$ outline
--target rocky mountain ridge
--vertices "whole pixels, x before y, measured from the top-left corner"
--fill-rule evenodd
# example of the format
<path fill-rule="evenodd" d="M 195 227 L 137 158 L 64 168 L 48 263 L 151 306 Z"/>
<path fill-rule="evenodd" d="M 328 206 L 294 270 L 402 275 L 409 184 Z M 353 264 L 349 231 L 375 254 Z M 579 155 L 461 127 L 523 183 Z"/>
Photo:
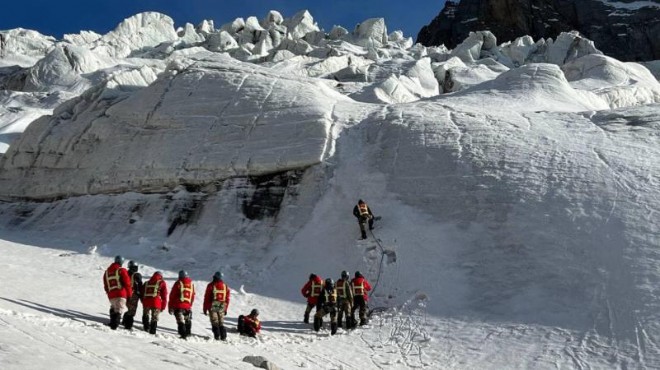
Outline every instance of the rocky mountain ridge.
<path fill-rule="evenodd" d="M 660 1 L 574 0 L 448 0 L 439 15 L 429 25 L 422 27 L 416 41 L 427 46 L 443 44 L 449 48 L 456 47 L 471 31 L 490 30 L 501 42 L 512 41 L 518 37 L 529 35 L 535 38 L 554 38 L 562 32 L 577 30 L 585 37 L 594 41 L 596 47 L 607 55 L 623 61 L 646 61 L 660 59 Z"/>

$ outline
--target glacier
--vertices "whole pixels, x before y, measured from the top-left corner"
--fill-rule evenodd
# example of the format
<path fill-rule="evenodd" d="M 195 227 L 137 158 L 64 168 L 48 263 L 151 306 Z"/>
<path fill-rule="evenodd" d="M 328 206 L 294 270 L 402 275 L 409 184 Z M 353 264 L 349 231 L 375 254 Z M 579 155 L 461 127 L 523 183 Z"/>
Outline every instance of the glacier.
<path fill-rule="evenodd" d="M 652 368 L 660 367 L 660 265 L 657 199 L 660 168 L 660 83 L 643 64 L 617 62 L 574 31 L 549 40 L 520 39 L 500 45 L 490 31 L 474 32 L 456 49 L 415 45 L 399 31 L 388 33 L 384 19 L 367 19 L 351 31 L 337 25 L 327 34 L 306 10 L 287 18 L 273 10 L 263 18 L 240 18 L 217 28 L 211 20 L 176 28 L 171 17 L 153 12 L 135 15 L 104 36 L 88 31 L 59 40 L 28 30 L 0 31 L 0 250 L 0 275 L 10 282 L 19 273 L 26 281 L 0 286 L 0 324 L 8 329 L 0 356 L 10 368 L 43 367 L 55 359 L 73 368 L 153 366 L 152 357 L 175 363 L 181 356 L 193 367 L 239 368 L 246 354 L 262 355 L 283 368 Z M 117 253 L 138 261 L 146 275 L 160 269 L 171 279 L 181 267 L 189 271 L 199 288 L 219 268 L 235 291 L 229 320 L 258 305 L 264 318 L 264 333 L 258 340 L 234 337 L 224 356 L 205 337 L 209 325 L 203 316 L 195 317 L 193 332 L 201 335 L 183 343 L 167 331 L 175 322 L 167 315 L 161 318 L 164 334 L 112 332 L 102 324 L 107 303 L 99 284 L 101 272 Z M 337 335 L 315 334 L 300 322 L 305 305 L 298 292 L 310 272 L 334 278 L 341 270 L 362 271 L 377 287 L 370 304 L 378 309 L 369 328 Z M 350 210 L 361 197 L 382 217 L 369 239 L 362 242 Z M 56 293 L 36 293 L 51 280 L 90 298 L 70 302 Z M 21 352 L 36 340 L 48 345 L 47 357 L 26 358 Z M 31 334 L 45 325 L 49 332 L 43 339 Z M 103 349 L 110 337 L 119 352 Z M 149 347 L 142 355 L 135 346 Z"/>

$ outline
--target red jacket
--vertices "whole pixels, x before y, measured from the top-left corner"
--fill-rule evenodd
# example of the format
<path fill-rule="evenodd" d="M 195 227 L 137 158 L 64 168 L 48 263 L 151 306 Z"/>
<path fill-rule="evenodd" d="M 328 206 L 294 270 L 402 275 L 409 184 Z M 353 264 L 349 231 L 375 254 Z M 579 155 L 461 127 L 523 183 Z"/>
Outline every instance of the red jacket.
<path fill-rule="evenodd" d="M 121 267 L 118 263 L 112 263 L 105 272 L 103 276 L 104 289 L 109 299 L 118 298 L 127 298 L 133 296 L 131 280 L 126 269 Z"/>
<path fill-rule="evenodd" d="M 230 299 L 230 288 L 221 280 L 217 281 L 213 281 L 207 285 L 204 298 L 203 311 L 206 312 L 211 310 L 212 305 L 214 301 L 219 301 L 225 303 L 224 311 L 227 312 L 228 310 Z"/>
<path fill-rule="evenodd" d="M 144 309 L 155 308 L 164 311 L 167 307 L 167 287 L 166 283 L 163 279 L 161 274 L 157 273 L 154 273 L 147 283 L 143 284 L 142 298 L 142 302 Z"/>
<path fill-rule="evenodd" d="M 363 296 L 365 301 L 367 301 L 369 297 L 368 298 L 368 293 L 372 288 L 368 282 L 364 277 L 354 278 L 351 282 L 351 287 L 353 291 L 355 297 L 359 296 Z"/>
<path fill-rule="evenodd" d="M 180 309 L 189 310 L 191 309 L 194 301 L 195 296 L 195 292 L 194 285 L 189 277 L 185 277 L 184 279 L 180 279 L 175 282 L 172 288 L 169 299 L 169 309 L 172 310 Z"/>
<path fill-rule="evenodd" d="M 253 317 L 249 315 L 243 317 L 243 322 L 246 327 L 250 327 L 254 330 L 255 334 L 259 332 L 261 328 L 261 324 L 260 319 L 259 321 L 257 317 Z"/>
<path fill-rule="evenodd" d="M 315 305 L 322 290 L 324 285 L 322 278 L 317 275 L 315 280 L 310 280 L 302 287 L 301 292 L 303 296 L 307 299 L 308 304 Z"/>

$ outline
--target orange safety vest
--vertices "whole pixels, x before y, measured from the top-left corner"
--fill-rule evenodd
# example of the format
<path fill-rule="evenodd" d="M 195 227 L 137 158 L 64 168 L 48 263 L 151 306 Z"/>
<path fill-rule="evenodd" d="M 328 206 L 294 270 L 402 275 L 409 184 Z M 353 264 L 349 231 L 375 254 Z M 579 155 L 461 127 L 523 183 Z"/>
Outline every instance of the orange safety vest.
<path fill-rule="evenodd" d="M 326 290 L 324 290 L 325 297 L 326 301 L 326 303 L 336 303 L 337 299 L 337 293 L 335 289 L 334 289 L 330 292 L 329 292 Z"/>
<path fill-rule="evenodd" d="M 155 283 L 151 284 L 147 283 L 145 287 L 145 297 L 149 297 L 154 298 L 158 296 L 160 289 L 160 283 L 162 280 L 158 279 Z"/>
<path fill-rule="evenodd" d="M 109 291 L 112 290 L 121 290 L 122 288 L 121 280 L 120 275 L 120 270 L 119 268 L 114 271 L 113 275 L 109 275 L 109 270 L 106 270 L 105 277 L 106 283 Z"/>
<path fill-rule="evenodd" d="M 344 298 L 344 299 L 348 298 L 348 293 L 346 289 L 345 290 L 346 282 L 346 281 L 340 279 L 340 280 L 337 281 L 336 289 L 337 293 L 337 296 L 340 298 Z"/>
<path fill-rule="evenodd" d="M 353 291 L 354 295 L 363 295 L 365 294 L 364 283 L 362 283 L 358 285 L 353 284 Z"/>
<path fill-rule="evenodd" d="M 311 288 L 311 297 L 318 297 L 320 294 L 323 288 L 323 284 L 321 283 L 317 283 L 314 281 L 312 281 Z"/>
<path fill-rule="evenodd" d="M 369 215 L 368 207 L 366 203 L 361 203 L 363 204 L 358 204 L 358 208 L 361 216 Z"/>
<path fill-rule="evenodd" d="M 192 297 L 194 290 L 194 284 L 190 283 L 190 286 L 186 286 L 182 281 L 177 281 L 180 285 L 180 302 L 182 303 L 186 302 L 188 303 L 192 303 Z"/>
<path fill-rule="evenodd" d="M 135 279 L 134 276 L 139 272 L 135 272 L 131 274 L 130 279 L 131 286 L 132 286 L 133 288 Z"/>
<path fill-rule="evenodd" d="M 225 302 L 226 292 L 227 294 L 227 288 L 223 281 L 222 285 L 222 289 L 218 289 L 216 288 L 216 284 L 213 284 L 213 296 L 215 300 L 216 301 L 221 302 Z"/>

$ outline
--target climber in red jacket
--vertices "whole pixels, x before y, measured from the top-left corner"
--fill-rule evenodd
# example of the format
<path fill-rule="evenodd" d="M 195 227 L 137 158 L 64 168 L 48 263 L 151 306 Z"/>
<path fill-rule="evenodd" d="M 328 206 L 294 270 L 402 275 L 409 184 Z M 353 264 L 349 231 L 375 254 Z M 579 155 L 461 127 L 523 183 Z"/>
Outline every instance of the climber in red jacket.
<path fill-rule="evenodd" d="M 351 321 L 355 323 L 355 311 L 359 309 L 360 326 L 364 325 L 368 323 L 367 318 L 367 302 L 369 297 L 368 293 L 372 288 L 367 280 L 363 276 L 359 271 L 355 271 L 355 278 L 351 281 L 351 285 L 353 292 L 353 298 L 354 302 L 351 313 Z"/>
<path fill-rule="evenodd" d="M 143 310 L 142 322 L 144 326 L 144 330 L 151 334 L 155 334 L 157 329 L 157 323 L 159 318 L 159 314 L 167 308 L 167 285 L 162 276 L 161 271 L 156 271 L 149 280 L 143 286 L 142 298 Z"/>
<path fill-rule="evenodd" d="M 191 332 L 192 321 L 192 308 L 195 296 L 195 290 L 194 285 L 187 272 L 182 269 L 179 273 L 179 278 L 174 284 L 171 291 L 169 299 L 169 307 L 168 312 L 174 315 L 177 322 L 178 332 L 183 339 L 189 336 Z"/>
<path fill-rule="evenodd" d="M 215 339 L 226 340 L 227 333 L 224 324 L 224 318 L 226 315 L 228 310 L 230 299 L 230 289 L 228 285 L 223 282 L 223 274 L 218 270 L 213 276 L 213 280 L 207 285 L 204 298 L 203 311 L 205 315 L 209 315 L 210 320 Z"/>
<path fill-rule="evenodd" d="M 104 289 L 107 295 L 111 305 L 110 312 L 110 326 L 114 331 L 119 325 L 123 312 L 126 308 L 126 304 L 127 298 L 133 295 L 131 280 L 126 269 L 122 267 L 124 259 L 121 255 L 117 255 L 112 263 L 104 273 L 103 278 Z"/>
<path fill-rule="evenodd" d="M 318 298 L 324 285 L 322 278 L 314 274 L 310 274 L 309 279 L 303 287 L 302 286 L 301 292 L 304 297 L 307 298 L 307 306 L 304 315 L 304 323 L 309 323 L 309 315 L 313 307 L 315 307 L 317 303 Z"/>

